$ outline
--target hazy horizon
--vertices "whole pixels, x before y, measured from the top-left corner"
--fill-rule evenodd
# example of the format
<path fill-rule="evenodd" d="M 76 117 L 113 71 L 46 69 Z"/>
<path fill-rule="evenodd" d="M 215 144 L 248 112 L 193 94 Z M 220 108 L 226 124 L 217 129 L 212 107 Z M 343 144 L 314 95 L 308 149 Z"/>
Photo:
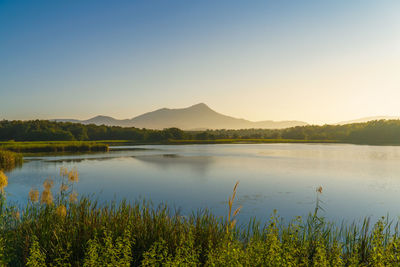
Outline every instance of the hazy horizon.
<path fill-rule="evenodd" d="M 316 124 L 332 123 L 374 116 L 400 116 L 400 76 L 398 72 L 400 65 L 400 2 L 395 0 L 373 1 L 313 1 L 239 1 L 234 3 L 230 1 L 134 1 L 126 2 L 84 1 L 53 2 L 43 1 L 0 1 L 0 119 L 53 119 L 57 118 L 86 119 L 99 115 L 105 115 L 120 119 L 126 119 L 161 108 L 183 108 L 202 102 L 219 113 L 252 121 L 273 120 L 296 120 Z"/>

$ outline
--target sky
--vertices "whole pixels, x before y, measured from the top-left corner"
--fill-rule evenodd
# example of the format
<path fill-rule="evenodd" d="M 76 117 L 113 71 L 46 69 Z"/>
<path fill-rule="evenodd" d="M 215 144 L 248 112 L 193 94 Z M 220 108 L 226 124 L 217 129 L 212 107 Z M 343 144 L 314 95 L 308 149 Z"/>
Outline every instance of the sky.
<path fill-rule="evenodd" d="M 86 119 L 98 115 L 106 115 L 121 119 L 130 118 L 160 108 L 180 108 L 203 102 L 220 113 L 250 120 L 299 120 L 317 124 L 331 123 L 363 117 L 381 115 L 400 116 L 400 0 L 349 0 L 313 1 L 283 0 L 267 1 L 181 0 L 105 1 L 99 0 L 41 1 L 0 0 L 0 119 L 42 119 L 65 118 Z"/>

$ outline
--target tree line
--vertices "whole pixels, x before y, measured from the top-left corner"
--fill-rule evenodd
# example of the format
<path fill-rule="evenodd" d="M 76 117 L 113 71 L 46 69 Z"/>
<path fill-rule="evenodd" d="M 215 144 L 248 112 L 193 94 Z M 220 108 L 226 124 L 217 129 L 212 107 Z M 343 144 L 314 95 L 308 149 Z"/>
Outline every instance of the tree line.
<path fill-rule="evenodd" d="M 172 128 L 161 130 L 142 129 L 131 127 L 127 127 L 107 126 L 103 125 L 99 126 L 94 124 L 86 125 L 78 123 L 63 122 L 59 122 L 44 120 L 18 121 L 10 121 L 4 120 L 0 122 L 0 140 L 5 141 L 13 140 L 16 141 L 79 141 L 114 140 L 126 140 L 139 141 L 154 142 L 172 139 L 182 139 L 186 138 L 185 132 L 177 128 Z"/>
<path fill-rule="evenodd" d="M 381 120 L 343 125 L 326 125 L 320 126 L 316 125 L 300 126 L 284 129 L 258 129 L 226 130 L 184 131 L 177 128 L 170 128 L 162 130 L 141 129 L 133 127 L 125 127 L 98 125 L 91 124 L 87 125 L 76 123 L 47 121 L 43 120 L 19 121 L 10 121 L 4 120 L 0 122 L 0 140 L 5 141 L 13 140 L 18 141 L 81 141 L 88 140 L 92 141 L 99 140 L 129 140 L 139 142 L 163 142 L 171 139 L 176 140 L 207 140 L 230 139 L 283 139 L 306 140 L 333 140 L 341 142 L 376 144 L 400 144 L 400 120 Z"/>

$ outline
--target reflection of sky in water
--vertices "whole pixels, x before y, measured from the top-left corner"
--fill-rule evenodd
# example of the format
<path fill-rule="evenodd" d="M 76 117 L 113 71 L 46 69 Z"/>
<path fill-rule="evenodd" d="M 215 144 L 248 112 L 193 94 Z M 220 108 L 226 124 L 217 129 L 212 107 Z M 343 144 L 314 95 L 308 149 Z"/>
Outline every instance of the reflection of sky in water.
<path fill-rule="evenodd" d="M 239 220 L 243 222 L 254 216 L 266 219 L 275 208 L 283 218 L 292 218 L 297 215 L 304 215 L 313 210 L 315 198 L 315 188 L 321 184 L 324 189 L 323 196 L 325 215 L 336 220 L 352 220 L 368 215 L 380 216 L 388 213 L 395 217 L 400 213 L 397 203 L 399 199 L 400 183 L 400 147 L 359 146 L 331 144 L 327 145 L 313 144 L 242 144 L 235 145 L 140 146 L 140 150 L 134 150 L 123 147 L 111 152 L 82 155 L 68 155 L 32 157 L 20 168 L 9 173 L 8 199 L 23 204 L 26 200 L 31 187 L 40 188 L 45 178 L 58 176 L 60 166 L 78 169 L 81 178 L 76 188 L 80 194 L 89 195 L 94 194 L 101 201 L 126 198 L 132 200 L 143 198 L 150 199 L 156 204 L 164 201 L 181 208 L 185 214 L 199 208 L 210 208 L 218 215 L 226 215 L 226 201 L 236 180 L 240 180 L 237 198 L 237 204 L 243 205 Z"/>

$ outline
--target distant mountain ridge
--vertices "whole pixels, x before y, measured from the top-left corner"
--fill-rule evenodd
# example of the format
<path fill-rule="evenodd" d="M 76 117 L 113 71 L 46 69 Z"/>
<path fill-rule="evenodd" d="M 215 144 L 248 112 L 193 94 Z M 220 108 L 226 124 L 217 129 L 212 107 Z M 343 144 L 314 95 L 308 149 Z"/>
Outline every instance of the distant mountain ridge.
<path fill-rule="evenodd" d="M 72 122 L 86 124 L 91 124 L 112 126 L 131 127 L 153 129 L 161 129 L 175 127 L 185 130 L 225 129 L 251 129 L 249 128 L 278 129 L 308 125 L 306 122 L 298 121 L 273 121 L 271 120 L 255 122 L 243 119 L 236 118 L 221 114 L 213 110 L 203 103 L 200 103 L 186 108 L 172 109 L 164 108 L 149 112 L 130 119 L 119 120 L 108 116 L 99 116 L 86 120 L 62 119 L 57 119 L 54 121 L 63 122 Z"/>

